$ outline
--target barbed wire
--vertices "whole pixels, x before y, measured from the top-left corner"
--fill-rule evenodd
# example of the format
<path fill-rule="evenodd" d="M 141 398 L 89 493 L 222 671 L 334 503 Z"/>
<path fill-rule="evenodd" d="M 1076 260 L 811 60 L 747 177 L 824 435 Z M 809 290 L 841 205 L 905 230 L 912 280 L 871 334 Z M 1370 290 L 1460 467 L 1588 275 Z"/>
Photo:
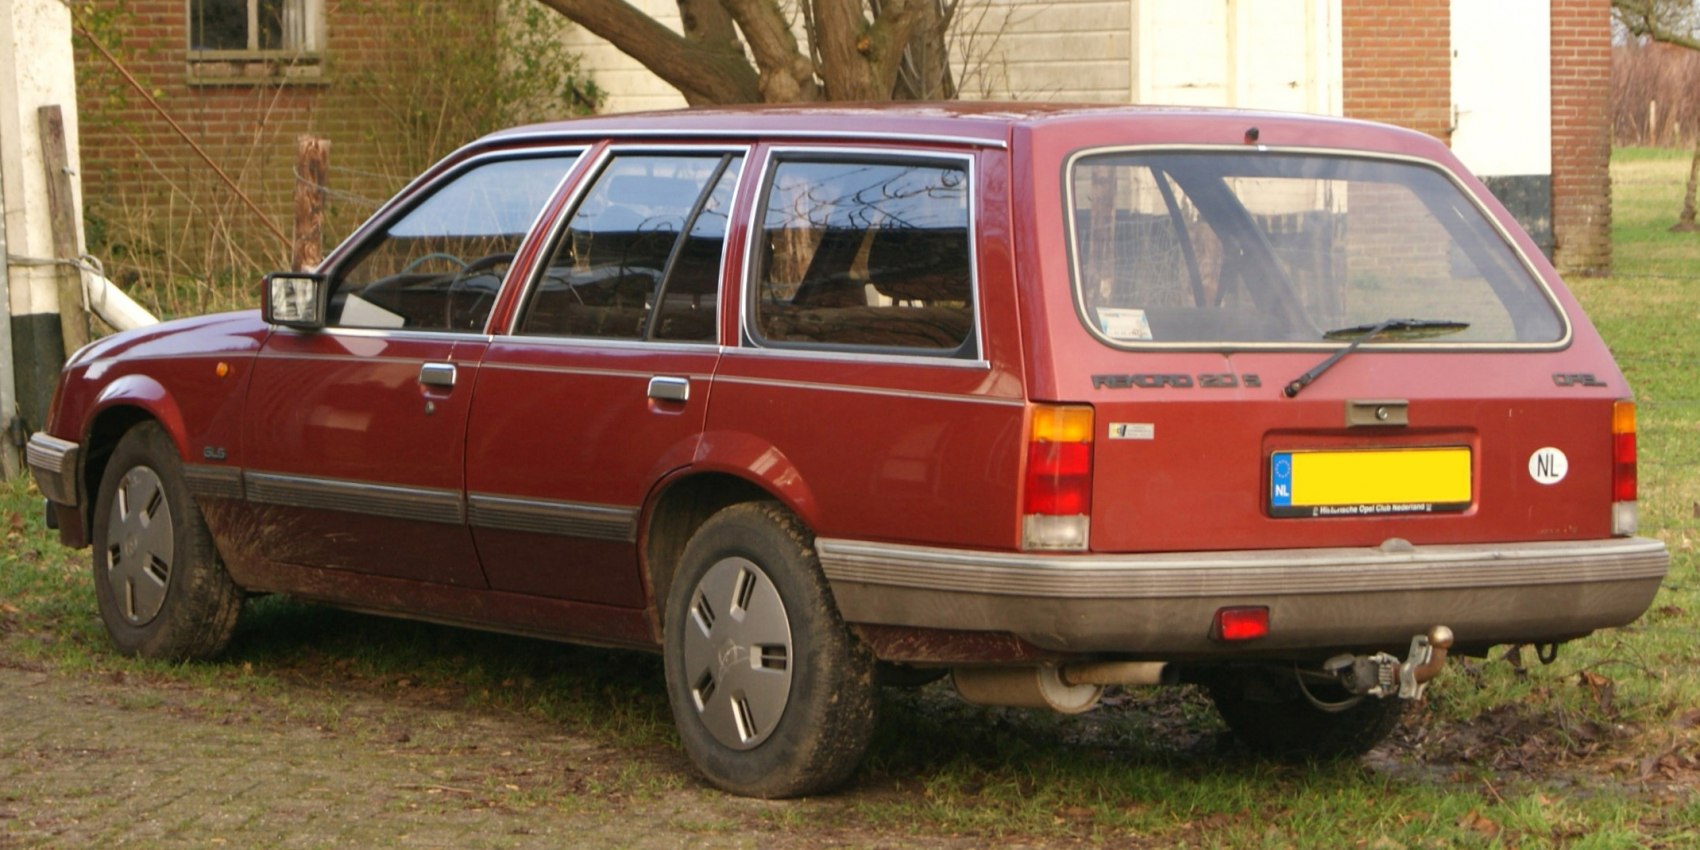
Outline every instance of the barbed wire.
<path fill-rule="evenodd" d="M 319 183 L 302 174 L 298 162 L 294 167 L 292 172 L 297 183 L 308 186 L 325 193 L 329 197 L 356 203 L 375 209 L 387 202 L 386 200 L 376 200 L 356 194 L 333 188 L 326 184 Z M 349 169 L 339 169 L 339 171 L 349 171 Z"/>

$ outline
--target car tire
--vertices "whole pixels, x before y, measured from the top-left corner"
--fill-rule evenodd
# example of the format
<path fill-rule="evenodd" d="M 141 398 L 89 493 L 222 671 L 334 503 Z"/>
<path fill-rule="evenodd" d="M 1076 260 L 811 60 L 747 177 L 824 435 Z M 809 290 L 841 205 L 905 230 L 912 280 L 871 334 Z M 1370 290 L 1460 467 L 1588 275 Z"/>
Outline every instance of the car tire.
<path fill-rule="evenodd" d="M 1309 698 L 1294 679 L 1258 676 L 1226 678 L 1211 683 L 1208 689 L 1216 708 L 1236 738 L 1261 755 L 1280 759 L 1322 761 L 1354 757 L 1364 754 L 1384 740 L 1397 727 L 1409 701 L 1397 698 L 1351 697 L 1336 686 L 1312 686 Z"/>
<path fill-rule="evenodd" d="M 711 783 L 731 793 L 762 798 L 786 798 L 825 792 L 843 783 L 860 763 L 874 731 L 876 706 L 875 659 L 842 622 L 813 550 L 813 537 L 795 516 L 777 503 L 757 502 L 726 507 L 702 524 L 687 543 L 667 603 L 663 628 L 663 656 L 668 694 L 682 744 L 694 764 Z"/>
<path fill-rule="evenodd" d="M 185 486 L 181 461 L 174 443 L 159 424 L 148 421 L 133 428 L 117 444 L 102 476 L 93 518 L 92 562 L 96 595 L 101 617 L 116 648 L 125 655 L 174 660 L 202 659 L 216 655 L 228 645 L 242 607 L 243 595 L 225 571 L 203 517 Z"/>

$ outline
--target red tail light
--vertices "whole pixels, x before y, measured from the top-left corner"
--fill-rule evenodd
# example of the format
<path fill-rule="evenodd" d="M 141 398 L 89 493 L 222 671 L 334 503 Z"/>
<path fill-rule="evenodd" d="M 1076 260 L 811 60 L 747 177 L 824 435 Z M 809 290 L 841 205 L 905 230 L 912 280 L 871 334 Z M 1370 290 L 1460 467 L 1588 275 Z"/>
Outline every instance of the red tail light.
<path fill-rule="evenodd" d="M 1638 532 L 1637 485 L 1637 460 L 1636 415 L 1634 402 L 1626 400 L 1614 402 L 1612 420 L 1612 529 L 1614 534 L 1626 536 Z"/>
<path fill-rule="evenodd" d="M 1618 401 L 1613 404 L 1613 474 L 1612 478 L 1613 502 L 1637 501 L 1637 432 L 1635 403 L 1631 401 Z"/>
<path fill-rule="evenodd" d="M 1085 549 L 1087 544 L 1087 531 L 1091 509 L 1093 410 L 1087 406 L 1035 406 L 1031 415 L 1023 496 L 1023 547 L 1037 549 Z"/>

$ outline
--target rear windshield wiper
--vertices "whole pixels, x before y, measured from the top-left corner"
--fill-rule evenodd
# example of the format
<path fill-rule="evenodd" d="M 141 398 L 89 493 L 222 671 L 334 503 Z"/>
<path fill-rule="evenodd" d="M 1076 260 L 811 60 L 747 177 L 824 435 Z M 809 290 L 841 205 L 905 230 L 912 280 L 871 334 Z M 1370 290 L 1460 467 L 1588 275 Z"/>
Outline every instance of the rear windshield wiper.
<path fill-rule="evenodd" d="M 1470 325 L 1464 321 L 1408 318 L 1392 318 L 1373 324 L 1360 324 L 1326 331 L 1322 336 L 1329 340 L 1352 339 L 1349 344 L 1285 386 L 1284 395 L 1289 398 L 1295 397 L 1307 386 L 1364 343 L 1390 332 L 1398 332 L 1401 337 L 1416 338 L 1445 335 L 1466 330 Z"/>

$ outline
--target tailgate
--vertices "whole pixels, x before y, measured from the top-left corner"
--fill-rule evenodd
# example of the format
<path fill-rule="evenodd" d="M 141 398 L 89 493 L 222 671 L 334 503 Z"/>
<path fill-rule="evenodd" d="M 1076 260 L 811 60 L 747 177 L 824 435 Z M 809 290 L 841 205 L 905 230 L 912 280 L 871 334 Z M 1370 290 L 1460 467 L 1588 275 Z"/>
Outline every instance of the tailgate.
<path fill-rule="evenodd" d="M 1317 359 L 1316 354 L 1164 355 L 1171 378 L 1158 386 L 1138 371 L 1118 373 L 1130 379 L 1098 380 L 1091 400 L 1097 420 L 1090 548 L 1106 552 L 1377 546 L 1394 537 L 1418 544 L 1582 539 L 1612 534 L 1613 398 L 1595 388 L 1560 388 L 1552 380 L 1554 354 L 1364 352 L 1343 361 L 1325 380 L 1296 398 L 1285 397 L 1280 386 Z"/>

